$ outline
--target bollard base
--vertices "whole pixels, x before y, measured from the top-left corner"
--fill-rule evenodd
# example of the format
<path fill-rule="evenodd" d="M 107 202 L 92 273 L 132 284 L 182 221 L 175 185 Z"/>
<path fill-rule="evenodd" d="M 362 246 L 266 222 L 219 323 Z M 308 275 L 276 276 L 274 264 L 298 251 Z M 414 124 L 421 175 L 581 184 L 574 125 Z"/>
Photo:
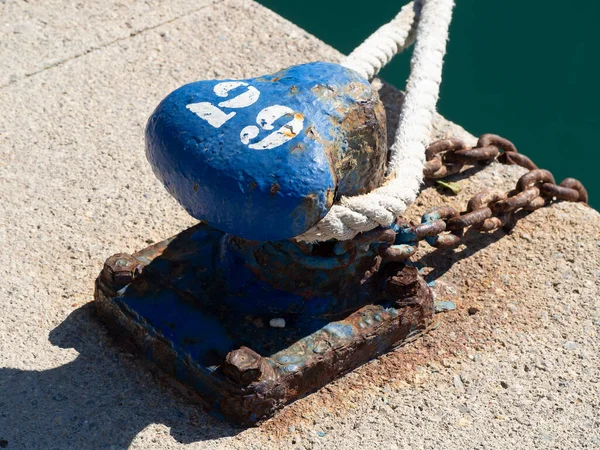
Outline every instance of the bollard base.
<path fill-rule="evenodd" d="M 191 240 L 195 232 L 204 225 L 197 225 L 175 237 L 149 247 L 133 255 L 117 255 L 110 257 L 96 282 L 95 301 L 97 313 L 112 332 L 133 342 L 145 357 L 173 378 L 191 389 L 212 414 L 240 425 L 248 426 L 266 419 L 283 406 L 322 387 L 334 379 L 425 332 L 431 326 L 434 308 L 431 291 L 415 269 L 396 263 L 385 271 L 393 270 L 395 300 L 384 299 L 358 308 L 335 320 L 301 314 L 293 316 L 275 321 L 271 312 L 265 311 L 261 314 L 249 307 L 250 314 L 228 308 L 225 296 L 221 305 L 207 301 L 206 290 L 216 290 L 215 286 L 206 286 L 204 277 L 196 276 L 201 268 L 190 264 L 178 265 L 174 261 L 199 251 Z M 243 301 L 250 302 L 262 293 L 253 290 Z M 273 289 L 262 294 L 272 297 Z M 212 297 L 219 296 L 219 292 L 212 292 Z M 235 302 L 236 309 L 240 303 L 239 297 Z"/>

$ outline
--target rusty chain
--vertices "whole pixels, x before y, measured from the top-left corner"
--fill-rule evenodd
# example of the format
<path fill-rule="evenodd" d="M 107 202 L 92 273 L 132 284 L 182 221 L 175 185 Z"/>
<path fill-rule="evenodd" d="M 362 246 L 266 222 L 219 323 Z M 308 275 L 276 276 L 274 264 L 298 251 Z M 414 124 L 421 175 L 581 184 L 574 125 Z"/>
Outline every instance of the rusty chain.
<path fill-rule="evenodd" d="M 438 248 L 452 248 L 459 245 L 466 229 L 470 227 L 481 232 L 490 232 L 509 224 L 518 210 L 533 211 L 557 201 L 581 202 L 587 204 L 588 194 L 581 182 L 572 178 L 566 178 L 558 186 L 553 176 L 549 171 L 539 168 L 526 156 L 518 152 L 514 144 L 505 138 L 492 134 L 485 134 L 480 137 L 476 146 L 472 148 L 467 147 L 462 140 L 453 138 L 436 141 L 430 145 L 426 151 L 426 162 L 423 175 L 428 179 L 439 179 L 457 173 L 466 165 L 486 164 L 496 160 L 504 164 L 520 166 L 530 170 L 518 180 L 515 189 L 508 192 L 491 189 L 477 194 L 469 200 L 466 211 L 460 212 L 449 206 L 436 207 L 426 212 L 422 217 L 421 224 L 413 225 L 401 218 L 392 227 L 396 234 L 394 245 L 385 244 L 380 247 L 380 252 L 385 260 L 400 261 L 409 258 L 416 253 L 420 241 L 425 240 L 432 246 Z"/>

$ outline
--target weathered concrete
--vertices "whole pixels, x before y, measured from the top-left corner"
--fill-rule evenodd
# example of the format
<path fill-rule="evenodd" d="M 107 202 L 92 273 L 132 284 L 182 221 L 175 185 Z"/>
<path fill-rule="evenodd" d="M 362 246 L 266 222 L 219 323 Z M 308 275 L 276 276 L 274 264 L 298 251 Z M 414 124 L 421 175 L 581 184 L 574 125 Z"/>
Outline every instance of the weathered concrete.
<path fill-rule="evenodd" d="M 152 448 L 167 449 L 189 444 L 189 448 L 591 448 L 600 446 L 598 381 L 600 377 L 598 337 L 600 322 L 600 215 L 580 205 L 560 204 L 535 212 L 520 222 L 512 235 L 495 234 L 471 240 L 469 247 L 450 255 L 434 253 L 423 261 L 435 271 L 437 297 L 457 301 L 460 309 L 440 317 L 441 326 L 427 337 L 366 366 L 292 406 L 259 428 L 238 431 L 207 416 L 171 389 L 125 349 L 116 348 L 89 314 L 94 279 L 106 257 L 118 251 L 132 251 L 175 233 L 193 223 L 152 175 L 143 152 L 143 126 L 154 107 L 166 94 L 187 81 L 217 77 L 249 78 L 300 62 L 339 59 L 338 53 L 264 8 L 247 0 L 152 2 L 40 2 L 0 1 L 0 112 L 0 280 L 0 444 L 10 449 Z M 428 188 L 410 213 L 414 216 L 428 205 L 447 203 L 464 206 L 467 196 L 487 186 L 510 186 L 522 170 L 493 165 L 458 183 L 464 190 L 455 198 Z M 476 306 L 481 312 L 469 317 L 467 307 Z"/>

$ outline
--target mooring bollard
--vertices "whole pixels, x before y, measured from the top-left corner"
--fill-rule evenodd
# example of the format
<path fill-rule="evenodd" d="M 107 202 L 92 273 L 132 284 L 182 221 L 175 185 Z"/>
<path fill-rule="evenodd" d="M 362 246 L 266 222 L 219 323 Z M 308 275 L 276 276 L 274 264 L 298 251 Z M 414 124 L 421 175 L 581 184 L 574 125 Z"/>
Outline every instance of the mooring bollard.
<path fill-rule="evenodd" d="M 169 191 L 191 215 L 222 231 L 253 240 L 271 241 L 292 238 L 301 234 L 317 223 L 340 197 L 365 193 L 380 185 L 383 178 L 387 153 L 384 110 L 376 92 L 369 83 L 353 71 L 336 64 L 314 63 L 292 67 L 272 75 L 245 80 L 201 81 L 183 86 L 165 98 L 150 117 L 146 131 L 147 155 L 155 173 Z"/>
<path fill-rule="evenodd" d="M 406 5 L 392 22 L 382 27 L 342 63 L 346 66 L 327 63 L 304 64 L 253 79 L 200 81 L 183 86 L 166 97 L 153 113 L 146 128 L 146 153 L 155 173 L 169 192 L 200 224 L 131 255 L 118 254 L 108 259 L 96 283 L 95 299 L 99 315 L 115 330 L 134 342 L 148 359 L 198 394 L 212 413 L 245 425 L 263 420 L 284 405 L 319 388 L 339 376 L 431 328 L 434 306 L 431 290 L 409 260 L 423 239 L 436 249 L 453 248 L 463 243 L 466 228 L 488 233 L 511 224 L 522 211 L 529 212 L 559 200 L 587 202 L 587 192 L 579 181 L 567 178 L 557 186 L 552 175 L 518 152 L 512 142 L 493 134 L 482 135 L 473 149 L 454 137 L 436 142 L 425 149 L 432 127 L 453 1 L 438 0 Z M 460 171 L 464 165 L 486 164 L 495 159 L 508 164 L 518 164 L 528 169 L 511 192 L 486 192 L 475 195 L 463 213 L 447 205 L 427 210 L 418 226 L 399 217 L 417 196 L 423 175 L 434 180 Z M 388 153 L 384 110 L 376 92 L 362 75 L 373 76 L 392 56 L 409 45 L 412 35 L 417 40 L 395 140 Z M 438 312 L 457 307 L 450 302 L 439 302 Z M 323 242 L 303 242 L 307 235 Z"/>
<path fill-rule="evenodd" d="M 432 292 L 416 270 L 403 264 L 409 246 L 397 243 L 396 228 L 377 228 L 347 241 L 301 242 L 294 239 L 315 225 L 341 197 L 366 193 L 383 184 L 387 157 L 385 113 L 376 91 L 356 73 L 336 64 L 314 63 L 297 66 L 256 79 L 193 82 L 165 97 L 149 119 L 146 134 L 146 152 L 155 174 L 185 209 L 203 222 L 173 237 L 130 256 L 121 254 L 109 259 L 97 283 L 96 298 L 102 317 L 135 342 L 148 358 L 199 394 L 210 410 L 244 425 L 260 421 L 287 403 L 318 388 L 335 378 L 427 329 L 433 314 Z M 120 261 L 126 263 L 123 271 L 114 265 Z"/>

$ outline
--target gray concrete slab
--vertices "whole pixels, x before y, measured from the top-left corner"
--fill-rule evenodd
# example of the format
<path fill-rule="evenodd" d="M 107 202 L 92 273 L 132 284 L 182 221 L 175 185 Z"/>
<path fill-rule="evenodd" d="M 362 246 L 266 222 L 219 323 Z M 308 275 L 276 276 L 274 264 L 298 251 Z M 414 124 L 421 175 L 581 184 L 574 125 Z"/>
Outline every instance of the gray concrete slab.
<path fill-rule="evenodd" d="M 424 260 L 439 273 L 436 295 L 459 302 L 459 311 L 442 317 L 440 328 L 424 339 L 364 367 L 290 407 L 259 428 L 239 431 L 215 420 L 188 403 L 128 351 L 112 344 L 103 328 L 90 318 L 93 282 L 106 257 L 118 251 L 133 251 L 176 233 L 193 223 L 154 179 L 143 153 L 143 128 L 148 115 L 167 93 L 184 83 L 198 79 L 254 76 L 313 59 L 336 61 L 340 54 L 300 29 L 250 0 L 154 2 L 31 3 L 10 0 L 0 3 L 2 78 L 0 84 L 0 285 L 0 439 L 9 449 L 234 448 L 540 448 L 578 448 L 600 446 L 598 381 L 600 377 L 597 339 L 600 323 L 600 218 L 597 212 L 579 205 L 559 204 L 526 217 L 511 236 L 489 236 L 472 242 L 452 267 L 442 254 Z M 458 197 L 449 197 L 427 188 L 409 214 L 415 216 L 430 204 L 449 203 L 463 206 L 469 195 L 486 186 L 509 186 L 520 175 L 519 169 L 493 165 L 460 182 L 462 190 Z M 397 112 L 399 100 L 387 91 L 388 112 Z M 465 308 L 476 305 L 482 312 L 470 317 Z M 20 34 L 13 32 L 18 23 L 26 23 Z"/>
<path fill-rule="evenodd" d="M 146 1 L 76 1 L 50 0 L 41 2 L 22 0 L 2 0 L 0 4 L 0 86 L 13 82 L 70 59 L 130 37 L 197 11 L 219 0 L 200 0 L 193 2 L 185 0 L 162 1 L 158 0 Z"/>

